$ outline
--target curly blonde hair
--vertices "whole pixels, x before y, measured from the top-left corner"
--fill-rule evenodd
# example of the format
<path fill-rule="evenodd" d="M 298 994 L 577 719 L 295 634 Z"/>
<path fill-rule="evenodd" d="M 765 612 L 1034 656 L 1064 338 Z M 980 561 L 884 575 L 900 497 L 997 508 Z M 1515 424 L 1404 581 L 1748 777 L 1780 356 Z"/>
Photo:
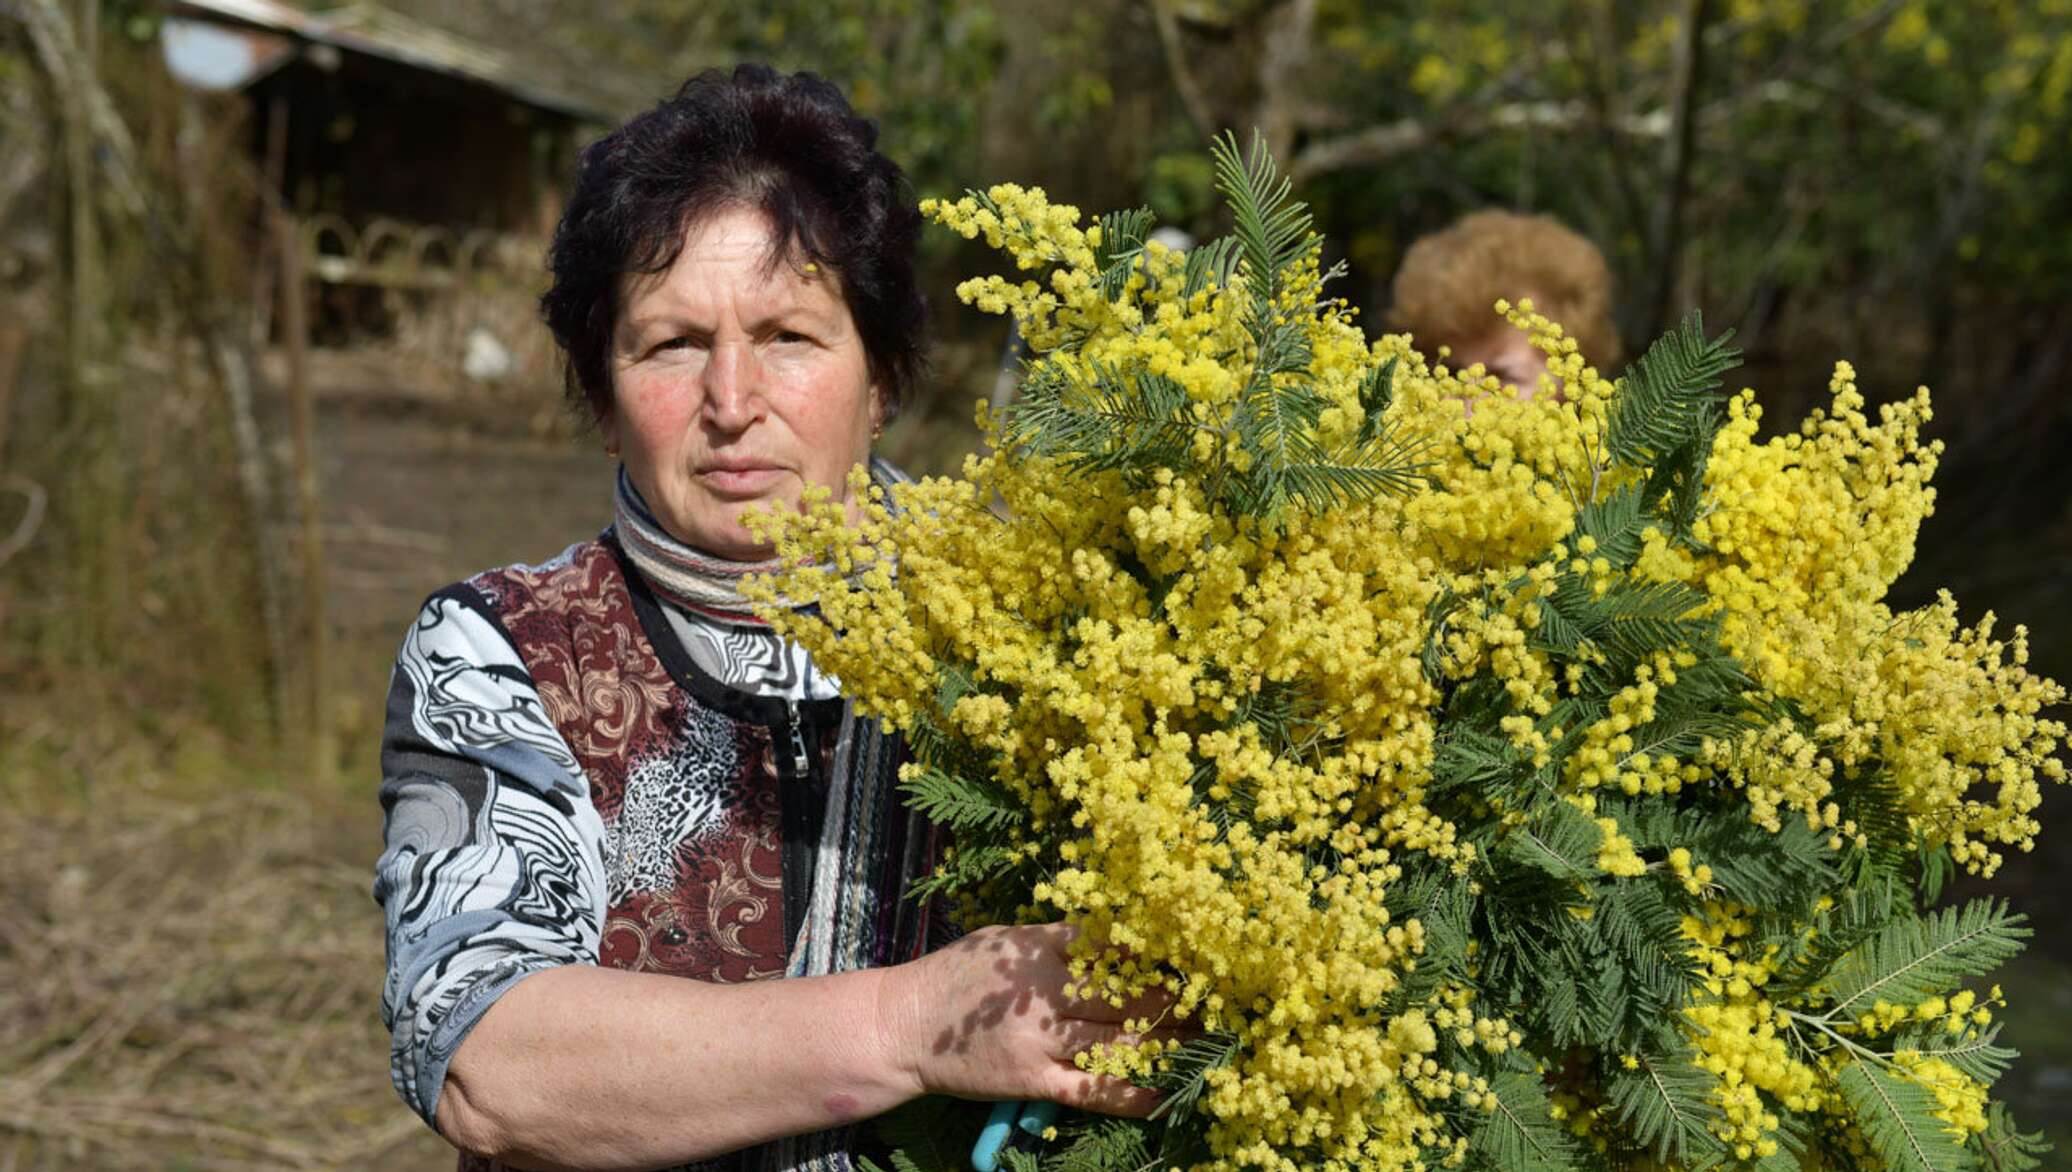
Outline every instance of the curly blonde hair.
<path fill-rule="evenodd" d="M 1391 329 L 1409 331 L 1429 354 L 1442 344 L 1458 348 L 1487 335 L 1500 322 L 1493 312 L 1495 301 L 1531 297 L 1537 310 L 1563 325 L 1591 366 L 1607 372 L 1622 359 L 1622 346 L 1612 316 L 1613 280 L 1603 256 L 1595 245 L 1551 216 L 1487 210 L 1470 213 L 1443 231 L 1418 239 L 1408 251 L 1392 285 L 1393 303 L 1388 318 Z"/>

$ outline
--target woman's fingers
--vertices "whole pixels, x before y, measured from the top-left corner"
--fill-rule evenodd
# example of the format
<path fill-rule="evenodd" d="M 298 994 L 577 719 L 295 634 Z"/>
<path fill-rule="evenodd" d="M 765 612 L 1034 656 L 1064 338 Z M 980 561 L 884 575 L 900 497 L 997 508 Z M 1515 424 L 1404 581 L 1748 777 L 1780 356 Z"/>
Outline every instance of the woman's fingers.
<path fill-rule="evenodd" d="M 1120 1023 L 1068 1018 L 1057 1021 L 1049 1031 L 1053 1046 L 1052 1055 L 1066 1060 L 1097 1045 L 1110 1046 L 1134 1046 L 1146 1041 L 1184 1042 L 1200 1035 L 1200 1029 L 1184 1026 L 1160 1025 L 1142 1033 L 1125 1030 Z"/>
<path fill-rule="evenodd" d="M 1075 1056 L 1096 1046 L 1130 1045 L 1138 1041 L 1137 1036 L 1124 1030 L 1119 1023 L 1073 1018 L 1066 1018 L 1057 1022 L 1049 1032 L 1052 1046 L 1052 1056 L 1068 1062 Z"/>
<path fill-rule="evenodd" d="M 1103 1114 L 1141 1118 L 1150 1114 L 1164 1097 L 1163 1092 L 1137 1086 L 1124 1080 L 1105 1075 L 1095 1075 L 1066 1064 L 1059 1064 L 1055 1069 L 1054 1085 L 1045 1097 L 1072 1107 Z"/>
<path fill-rule="evenodd" d="M 1070 998 L 1062 1008 L 1070 1015 L 1096 1021 L 1150 1020 L 1156 1021 L 1170 1018 L 1176 997 L 1162 986 L 1152 985 L 1117 1007 L 1099 995 Z"/>

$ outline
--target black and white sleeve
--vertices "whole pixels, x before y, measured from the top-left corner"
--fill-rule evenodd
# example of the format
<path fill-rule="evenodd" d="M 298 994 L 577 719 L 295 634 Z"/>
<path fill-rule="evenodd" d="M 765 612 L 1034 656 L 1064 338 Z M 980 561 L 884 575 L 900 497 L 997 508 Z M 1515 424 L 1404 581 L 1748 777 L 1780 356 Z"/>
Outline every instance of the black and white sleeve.
<path fill-rule="evenodd" d="M 391 1034 L 391 1079 L 407 1104 L 434 1127 L 440 1090 L 453 1054 L 489 1006 L 520 979 L 549 967 L 596 962 L 607 896 L 602 860 L 603 829 L 581 769 L 541 702 L 533 681 L 502 626 L 473 590 L 458 586 L 430 598 L 405 639 L 392 675 L 381 754 L 385 847 L 377 865 L 374 895 L 386 914 L 387 967 L 382 1009 Z"/>

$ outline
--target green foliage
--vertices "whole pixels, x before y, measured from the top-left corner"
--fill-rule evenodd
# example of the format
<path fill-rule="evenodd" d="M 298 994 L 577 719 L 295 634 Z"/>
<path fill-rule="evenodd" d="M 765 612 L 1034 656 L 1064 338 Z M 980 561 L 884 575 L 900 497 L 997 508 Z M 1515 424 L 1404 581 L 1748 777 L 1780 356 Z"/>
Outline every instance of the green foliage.
<path fill-rule="evenodd" d="M 1518 828 L 1502 839 L 1503 857 L 1563 881 L 1583 881 L 1600 875 L 1595 861 L 1602 834 L 1594 822 L 1575 807 L 1564 802 L 1545 803 L 1537 819 Z"/>
<path fill-rule="evenodd" d="M 890 1150 L 891 1172 L 967 1172 L 971 1145 L 985 1118 L 989 1106 L 943 1096 L 923 1096 L 874 1119 L 868 1126 L 878 1141 Z"/>
<path fill-rule="evenodd" d="M 1089 382 L 1069 379 L 1054 366 L 1039 366 L 1025 383 L 1022 397 L 1006 412 L 1005 440 L 1035 455 L 1055 458 L 1076 469 L 1141 475 L 1145 469 L 1189 461 L 1193 435 L 1208 428 L 1193 419 L 1184 389 L 1167 377 L 1143 371 L 1122 372 L 1103 367 Z"/>
<path fill-rule="evenodd" d="M 1110 213 L 1097 218 L 1101 234 L 1096 259 L 1100 269 L 1099 284 L 1105 297 L 1112 302 L 1120 298 L 1133 272 L 1145 238 L 1155 217 L 1149 207 Z"/>
<path fill-rule="evenodd" d="M 992 781 L 952 776 L 933 767 L 922 765 L 898 787 L 909 805 L 934 821 L 955 831 L 966 832 L 975 831 L 996 832 L 1026 822 L 1026 812 L 1004 788 Z"/>
<path fill-rule="evenodd" d="M 1953 1035 L 1939 1026 L 1906 1031 L 1893 1038 L 1891 1044 L 1894 1052 L 1918 1054 L 1921 1058 L 1944 1061 L 1971 1077 L 1989 1085 L 1997 1081 L 2017 1055 L 2014 1050 L 1995 1044 L 2001 1026 L 1996 1024 L 1975 1035 Z"/>
<path fill-rule="evenodd" d="M 1307 205 L 1292 198 L 1290 181 L 1280 175 L 1262 137 L 1255 131 L 1249 152 L 1241 155 L 1235 134 L 1228 132 L 1212 144 L 1211 152 L 1219 191 L 1228 202 L 1251 296 L 1255 337 L 1271 330 L 1274 309 L 1291 269 L 1314 252 L 1321 239 L 1315 235 Z"/>
<path fill-rule="evenodd" d="M 1249 153 L 1241 156 L 1234 133 L 1212 144 L 1218 188 L 1230 205 L 1247 301 L 1246 321 L 1256 352 L 1234 423 L 1237 443 L 1253 457 L 1249 471 L 1225 478 L 1236 514 L 1271 517 L 1296 500 L 1316 509 L 1414 488 L 1420 481 L 1409 448 L 1372 419 L 1350 447 L 1327 451 L 1316 438 L 1317 424 L 1328 402 L 1308 381 L 1309 342 L 1302 320 L 1283 303 L 1292 275 L 1299 266 L 1313 260 L 1320 246 L 1306 205 L 1291 198 L 1291 183 L 1279 174 L 1262 138 L 1255 134 Z"/>
<path fill-rule="evenodd" d="M 1332 448 L 1316 438 L 1317 424 L 1329 403 L 1309 379 L 1309 341 L 1300 317 L 1283 304 L 1297 270 L 1314 259 L 1320 244 L 1307 213 L 1259 141 L 1243 156 L 1231 135 L 1213 145 L 1218 187 L 1229 203 L 1235 224 L 1232 236 L 1191 250 L 1183 277 L 1187 292 L 1239 283 L 1251 345 L 1249 369 L 1237 409 L 1227 424 L 1212 427 L 1195 419 L 1185 390 L 1171 379 L 1144 370 L 1099 368 L 1081 378 L 1039 360 L 1031 367 L 1018 400 L 1004 413 L 1003 442 L 1010 450 L 1060 460 L 1074 469 L 1117 472 L 1139 479 L 1162 467 L 1180 471 L 1209 484 L 1234 513 L 1270 519 L 1296 504 L 1315 509 L 1414 489 L 1422 483 L 1414 449 L 1386 420 L 1392 370 L 1378 371 L 1361 390 L 1362 403 L 1375 408 L 1352 441 Z M 1117 297 L 1129 279 L 1153 217 L 1146 208 L 1101 218 L 1100 282 L 1106 296 Z M 1195 439 L 1205 433 L 1214 439 L 1206 466 L 1197 461 Z M 1241 450 L 1244 470 L 1230 457 Z"/>
<path fill-rule="evenodd" d="M 1980 1166 L 1988 1172 L 2027 1172 L 2042 1165 L 2042 1156 L 2052 1148 L 2040 1133 L 2022 1133 L 2017 1129 L 2004 1103 L 1993 1103 L 1988 1110 L 1988 1129 L 1981 1139 L 1982 1158 Z"/>
<path fill-rule="evenodd" d="M 1976 1156 L 1950 1134 L 1945 1124 L 1933 1116 L 1940 1107 L 1932 1092 L 1916 1082 L 1894 1074 L 1860 1055 L 1849 1060 L 1839 1075 L 1839 1086 L 1851 1107 L 1866 1141 L 1891 1172 L 1959 1172 L 1976 1166 Z"/>
<path fill-rule="evenodd" d="M 1223 237 L 1190 250 L 1186 258 L 1183 274 L 1183 292 L 1190 298 L 1204 289 L 1228 285 L 1235 272 L 1240 253 L 1240 243 L 1235 237 Z"/>
<path fill-rule="evenodd" d="M 1710 1097 L 1717 1085 L 1717 1078 L 1693 1065 L 1687 1056 L 1678 1054 L 1667 1057 L 1637 1056 L 1633 1070 L 1616 1063 L 1606 1082 L 1607 1099 L 1636 1144 L 1658 1160 L 1688 1167 L 1712 1163 L 1726 1154 L 1711 1128 L 1723 1121 L 1719 1108 Z"/>
<path fill-rule="evenodd" d="M 1731 330 L 1712 340 L 1705 336 L 1701 314 L 1694 310 L 1683 322 L 1655 342 L 1625 374 L 1620 395 L 1614 399 L 1606 440 L 1607 455 L 1615 466 L 1648 468 L 1700 437 L 1708 439 L 1718 420 L 1718 390 L 1723 374 L 1737 365 L 1740 353 L 1727 345 Z"/>
<path fill-rule="evenodd" d="M 1808 828 L 1801 819 L 1788 820 L 1773 834 L 1724 805 L 1669 806 L 1650 803 L 1608 805 L 1607 811 L 1616 811 L 1640 850 L 1664 852 L 1681 845 L 1713 870 L 1713 881 L 1724 899 L 1766 912 L 1791 924 L 1808 922 L 1815 900 L 1838 883 L 1836 867 L 1824 833 Z"/>
<path fill-rule="evenodd" d="M 1387 412 L 1393 401 L 1393 383 L 1399 359 L 1392 357 L 1371 370 L 1360 387 L 1359 400 L 1364 416 L 1357 441 L 1365 445 L 1381 437 Z"/>
<path fill-rule="evenodd" d="M 1043 1157 L 1041 1163 L 1042 1172 L 1105 1172 L 1109 1169 L 1142 1169 L 1152 1166 L 1153 1160 L 1147 1145 L 1145 1128 L 1129 1120 L 1091 1116 L 1062 1131 L 1061 1146 Z"/>
<path fill-rule="evenodd" d="M 1643 486 L 1635 485 L 1620 489 L 1588 503 L 1577 516 L 1576 531 L 1593 538 L 1597 546 L 1596 556 L 1604 556 L 1615 568 L 1624 569 L 1630 567 L 1640 552 L 1643 533 L 1653 518 L 1646 505 L 1650 498 Z"/>
<path fill-rule="evenodd" d="M 1212 1070 L 1226 1066 L 1238 1056 L 1238 1041 L 1232 1034 L 1208 1033 L 1188 1041 L 1167 1057 L 1167 1069 L 1151 1079 L 1149 1084 L 1168 1093 L 1151 1116 L 1155 1120 L 1169 1120 L 1175 1123 L 1183 1122 L 1192 1114 L 1205 1087 L 1207 1075 Z"/>
<path fill-rule="evenodd" d="M 1472 1135 L 1472 1149 L 1482 1166 L 1500 1172 L 1559 1172 L 1586 1166 L 1574 1137 L 1553 1118 L 1552 1104 L 1539 1078 L 1528 1074 L 1507 1071 L 1491 1081 L 1491 1092 L 1497 1101 Z"/>
<path fill-rule="evenodd" d="M 1895 919 L 1844 956 L 1821 978 L 1833 999 L 1827 1017 L 1846 1021 L 1867 1011 L 1879 1001 L 1908 1005 L 1955 986 L 1965 978 L 1983 975 L 2018 954 L 2030 931 L 2021 926 L 2023 917 L 2012 913 L 1998 900 L 1981 899 L 1953 908 Z"/>

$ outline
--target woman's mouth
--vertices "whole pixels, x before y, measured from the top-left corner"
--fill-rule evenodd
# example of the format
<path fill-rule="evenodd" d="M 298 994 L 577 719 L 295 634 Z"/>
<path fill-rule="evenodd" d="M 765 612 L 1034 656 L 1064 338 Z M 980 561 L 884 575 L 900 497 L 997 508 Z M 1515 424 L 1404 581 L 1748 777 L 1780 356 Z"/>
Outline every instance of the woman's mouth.
<path fill-rule="evenodd" d="M 785 469 L 775 465 L 741 464 L 708 467 L 696 473 L 696 478 L 714 495 L 731 498 L 759 497 L 766 494 L 778 484 L 785 474 Z"/>

